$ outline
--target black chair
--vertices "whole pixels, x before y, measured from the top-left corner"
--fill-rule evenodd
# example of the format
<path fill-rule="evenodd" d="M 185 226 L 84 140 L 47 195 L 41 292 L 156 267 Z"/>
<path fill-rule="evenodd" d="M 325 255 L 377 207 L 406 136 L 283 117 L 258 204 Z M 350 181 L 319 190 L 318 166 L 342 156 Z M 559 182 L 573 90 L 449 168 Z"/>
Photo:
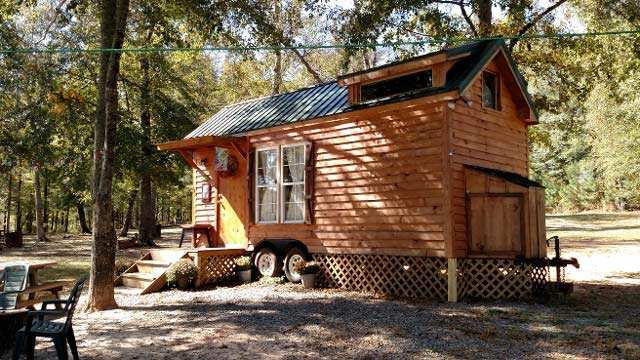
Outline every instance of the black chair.
<path fill-rule="evenodd" d="M 28 312 L 27 325 L 17 332 L 16 347 L 13 358 L 15 360 L 19 359 L 22 351 L 24 349 L 29 360 L 33 359 L 36 337 L 47 337 L 53 340 L 59 360 L 64 360 L 68 359 L 67 348 L 67 341 L 71 350 L 74 360 L 79 360 L 75 338 L 72 327 L 72 318 L 86 279 L 85 276 L 75 284 L 67 300 L 62 299 L 43 302 L 41 310 Z M 45 320 L 45 316 L 66 316 L 65 323 Z M 64 304 L 63 310 L 47 310 L 49 304 L 58 306 Z"/>

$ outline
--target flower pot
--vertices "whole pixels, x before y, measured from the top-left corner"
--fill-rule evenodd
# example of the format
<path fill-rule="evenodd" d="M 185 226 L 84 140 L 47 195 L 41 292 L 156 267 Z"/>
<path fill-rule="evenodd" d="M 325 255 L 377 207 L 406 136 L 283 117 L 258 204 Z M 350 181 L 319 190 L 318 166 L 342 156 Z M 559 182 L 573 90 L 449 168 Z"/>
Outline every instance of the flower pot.
<path fill-rule="evenodd" d="M 183 290 L 188 288 L 189 286 L 189 279 L 187 278 L 181 278 L 177 280 L 177 285 L 179 289 Z"/>
<path fill-rule="evenodd" d="M 315 284 L 316 274 L 306 274 L 301 276 L 302 283 L 305 289 L 311 289 L 315 287 Z"/>
<path fill-rule="evenodd" d="M 239 271 L 237 272 L 239 280 L 243 283 L 247 283 L 251 282 L 252 275 L 252 271 L 250 269 L 248 270 Z"/>

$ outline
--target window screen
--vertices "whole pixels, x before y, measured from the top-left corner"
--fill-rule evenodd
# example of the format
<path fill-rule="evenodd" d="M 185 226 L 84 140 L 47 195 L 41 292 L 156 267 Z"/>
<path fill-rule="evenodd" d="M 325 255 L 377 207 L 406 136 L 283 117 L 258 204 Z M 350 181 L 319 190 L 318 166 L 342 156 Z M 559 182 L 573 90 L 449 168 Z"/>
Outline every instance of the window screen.
<path fill-rule="evenodd" d="M 365 102 L 370 100 L 388 97 L 394 95 L 427 88 L 432 87 L 432 70 L 428 70 L 422 71 L 382 81 L 366 85 L 362 85 L 361 90 L 361 101 Z"/>

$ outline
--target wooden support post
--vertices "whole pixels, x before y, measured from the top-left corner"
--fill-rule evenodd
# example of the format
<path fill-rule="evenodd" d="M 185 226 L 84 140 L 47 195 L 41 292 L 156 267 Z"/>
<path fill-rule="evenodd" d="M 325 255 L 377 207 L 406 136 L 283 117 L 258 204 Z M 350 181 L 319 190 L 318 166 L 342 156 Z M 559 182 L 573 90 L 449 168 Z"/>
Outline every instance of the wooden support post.
<path fill-rule="evenodd" d="M 448 302 L 458 302 L 458 292 L 457 269 L 457 258 L 448 258 L 448 265 L 447 269 L 448 279 Z"/>
<path fill-rule="evenodd" d="M 201 261 L 200 256 L 197 250 L 196 249 L 195 253 L 189 254 L 193 257 L 192 259 L 198 270 L 198 276 L 196 277 L 195 284 L 195 288 L 200 288 L 202 285 L 201 277 L 202 279 L 201 273 L 203 270 L 201 267 Z"/>

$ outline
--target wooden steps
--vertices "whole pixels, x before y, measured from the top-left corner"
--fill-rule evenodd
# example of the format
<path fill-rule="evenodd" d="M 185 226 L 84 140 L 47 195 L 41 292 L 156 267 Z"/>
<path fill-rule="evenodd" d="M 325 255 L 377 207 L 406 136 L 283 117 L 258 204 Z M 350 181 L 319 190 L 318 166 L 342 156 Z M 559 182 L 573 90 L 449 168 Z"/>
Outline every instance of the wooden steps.
<path fill-rule="evenodd" d="M 158 291 L 166 286 L 166 278 L 165 274 L 167 270 L 173 263 L 182 258 L 188 256 L 186 251 L 178 250 L 151 250 L 145 254 L 115 280 L 115 286 L 123 292 L 128 293 L 136 292 L 141 295 Z"/>

